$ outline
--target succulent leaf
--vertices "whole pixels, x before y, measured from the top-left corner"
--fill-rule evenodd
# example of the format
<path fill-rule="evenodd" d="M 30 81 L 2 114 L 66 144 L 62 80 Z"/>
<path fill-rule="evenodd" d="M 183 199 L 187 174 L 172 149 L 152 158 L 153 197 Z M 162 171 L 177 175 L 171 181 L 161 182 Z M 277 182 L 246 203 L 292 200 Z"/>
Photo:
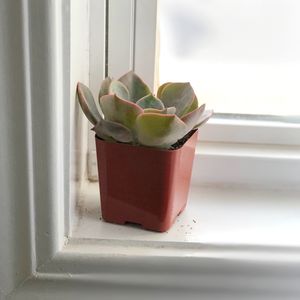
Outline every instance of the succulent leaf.
<path fill-rule="evenodd" d="M 168 107 L 165 109 L 165 113 L 168 114 L 176 114 L 176 107 Z"/>
<path fill-rule="evenodd" d="M 88 87 L 81 83 L 77 83 L 77 89 L 76 94 L 81 107 L 86 116 L 91 123 L 95 125 L 101 118 L 101 116 L 98 110 L 92 94 Z"/>
<path fill-rule="evenodd" d="M 168 108 L 160 109 L 148 108 L 144 109 L 144 113 L 152 113 L 169 114 L 175 114 L 176 112 L 176 108 L 174 107 L 170 107 Z"/>
<path fill-rule="evenodd" d="M 110 121 L 105 120 L 101 119 L 103 120 L 99 121 L 93 129 L 96 132 L 97 136 L 98 136 L 104 139 L 112 138 L 117 141 L 127 143 L 129 143 L 133 141 L 133 137 L 131 131 L 126 127 L 118 123 Z"/>
<path fill-rule="evenodd" d="M 145 96 L 137 101 L 136 104 L 140 106 L 140 107 L 144 109 L 151 108 L 157 109 L 159 110 L 164 109 L 164 105 L 163 105 L 162 101 L 155 97 L 151 94 Z"/>
<path fill-rule="evenodd" d="M 180 118 L 188 108 L 191 107 L 192 103 L 194 99 L 195 95 L 194 91 L 190 84 L 191 83 L 168 83 L 163 89 L 160 95 L 160 98 L 166 107 L 176 106 L 176 113 Z"/>
<path fill-rule="evenodd" d="M 109 87 L 109 94 L 116 94 L 119 98 L 127 100 L 129 100 L 129 92 L 125 85 L 121 82 L 120 81 L 112 80 Z"/>
<path fill-rule="evenodd" d="M 181 118 L 181 119 L 187 126 L 189 131 L 192 129 L 198 124 L 201 119 L 203 113 L 205 109 L 205 104 L 202 105 L 202 106 L 188 113 Z"/>
<path fill-rule="evenodd" d="M 163 90 L 166 86 L 170 84 L 170 82 L 167 82 L 163 84 L 158 88 L 157 93 L 157 97 L 160 98 Z"/>
<path fill-rule="evenodd" d="M 109 94 L 109 90 L 111 82 L 112 82 L 112 78 L 108 77 L 106 78 L 102 81 L 98 97 L 99 102 L 100 100 L 100 98 L 105 95 Z"/>
<path fill-rule="evenodd" d="M 134 129 L 137 116 L 143 112 L 142 108 L 135 104 L 129 101 L 121 99 L 115 95 L 106 95 L 101 97 L 100 101 L 100 105 L 105 117 L 105 120 L 116 122 L 121 124 L 125 126 L 130 129 Z"/>
<path fill-rule="evenodd" d="M 195 124 L 194 128 L 197 128 L 205 124 L 213 114 L 213 110 L 206 110 L 201 116 L 198 121 L 196 125 Z"/>
<path fill-rule="evenodd" d="M 198 108 L 198 100 L 196 96 L 196 94 L 194 98 L 194 99 L 190 107 L 189 107 L 183 112 L 182 116 L 186 115 L 187 113 L 191 112 L 196 109 Z"/>
<path fill-rule="evenodd" d="M 186 132 L 186 125 L 175 115 L 166 115 L 155 113 L 143 113 L 137 117 L 136 124 L 137 135 L 139 143 L 143 145 L 156 147 L 169 148 L 173 144 L 177 142 Z"/>
<path fill-rule="evenodd" d="M 165 109 L 162 110 L 153 108 L 146 108 L 145 110 L 144 108 L 144 113 L 158 113 L 163 114 Z"/>
<path fill-rule="evenodd" d="M 181 83 L 176 83 L 168 82 L 158 87 L 157 96 L 152 94 L 148 86 L 132 71 L 131 71 L 121 77 L 118 81 L 108 77 L 102 82 L 99 94 L 99 103 L 102 110 L 98 110 L 91 91 L 84 85 L 78 82 L 77 89 L 77 98 L 87 118 L 95 125 L 93 129 L 99 137 L 105 140 L 122 142 L 162 148 L 169 148 L 193 129 L 202 125 L 212 116 L 212 111 L 205 111 L 205 104 L 198 108 L 198 101 L 193 89 L 189 82 Z"/>
<path fill-rule="evenodd" d="M 135 102 L 136 102 L 143 97 L 151 93 L 150 89 L 149 88 L 143 80 L 139 77 L 132 71 L 130 71 L 121 77 L 119 80 L 121 82 L 126 86 L 129 92 L 129 97 L 130 101 Z"/>

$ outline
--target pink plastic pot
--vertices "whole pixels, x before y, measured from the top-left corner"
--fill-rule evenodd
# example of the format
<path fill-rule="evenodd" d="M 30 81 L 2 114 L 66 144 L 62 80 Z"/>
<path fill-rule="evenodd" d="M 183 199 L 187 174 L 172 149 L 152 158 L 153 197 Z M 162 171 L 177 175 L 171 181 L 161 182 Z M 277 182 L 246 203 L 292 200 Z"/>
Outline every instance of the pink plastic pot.
<path fill-rule="evenodd" d="M 96 141 L 102 216 L 105 221 L 118 224 L 124 224 L 127 222 L 140 224 L 145 229 L 162 232 L 168 230 L 174 222 L 177 216 L 183 211 L 186 206 L 197 139 L 197 131 L 195 131 L 185 144 L 181 148 L 174 150 L 166 150 L 148 147 L 134 146 L 126 144 L 110 142 L 105 141 L 96 137 Z"/>

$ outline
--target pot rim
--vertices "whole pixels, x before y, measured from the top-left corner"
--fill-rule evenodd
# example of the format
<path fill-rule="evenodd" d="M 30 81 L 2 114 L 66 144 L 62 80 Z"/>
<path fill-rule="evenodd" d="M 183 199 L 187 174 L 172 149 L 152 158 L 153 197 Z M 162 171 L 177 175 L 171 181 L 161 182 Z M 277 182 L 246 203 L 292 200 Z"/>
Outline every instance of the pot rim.
<path fill-rule="evenodd" d="M 145 149 L 150 149 L 156 151 L 174 152 L 181 150 L 186 144 L 198 131 L 198 129 L 193 129 L 188 133 L 188 135 L 191 131 L 192 133 L 188 139 L 180 147 L 176 149 L 167 149 L 155 147 L 148 146 L 142 145 L 135 145 L 128 143 L 124 143 L 116 141 L 108 141 L 103 139 L 99 137 L 95 134 L 95 139 L 98 140 L 102 141 L 106 143 L 113 144 L 117 144 L 121 146 L 133 147 L 137 147 Z"/>

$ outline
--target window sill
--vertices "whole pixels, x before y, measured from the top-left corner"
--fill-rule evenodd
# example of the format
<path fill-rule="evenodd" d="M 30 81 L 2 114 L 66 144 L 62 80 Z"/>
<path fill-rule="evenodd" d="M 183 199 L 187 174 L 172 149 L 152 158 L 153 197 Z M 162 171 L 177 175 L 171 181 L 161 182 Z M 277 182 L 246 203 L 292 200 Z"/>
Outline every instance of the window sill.
<path fill-rule="evenodd" d="M 33 295 L 45 299 L 53 299 L 53 295 L 59 295 L 56 299 L 82 299 L 88 295 L 89 299 L 98 299 L 100 294 L 104 299 L 183 299 L 205 299 L 209 300 L 226 299 L 260 300 L 265 299 L 279 300 L 284 299 L 298 299 L 300 294 L 299 282 L 300 274 L 300 247 L 299 191 L 235 189 L 229 187 L 217 188 L 209 186 L 203 187 L 192 186 L 187 210 L 180 216 L 171 230 L 165 233 L 156 233 L 129 226 L 121 226 L 105 223 L 99 219 L 98 183 L 87 183 L 79 205 L 80 219 L 73 229 L 73 234 L 62 249 L 48 262 L 40 266 L 34 276 L 27 281 L 14 299 L 32 299 Z"/>
<path fill-rule="evenodd" d="M 299 299 L 300 231 L 299 210 L 300 212 L 299 190 L 289 188 L 298 186 L 299 154 L 297 147 L 252 145 L 217 143 L 199 143 L 197 147 L 191 188 L 187 208 L 178 218 L 172 228 L 166 233 L 151 232 L 132 225 L 121 226 L 107 223 L 100 219 L 100 211 L 98 182 L 84 182 L 77 209 L 78 218 L 74 219 L 72 234 L 64 248 L 50 263 L 39 270 L 41 274 L 47 271 L 49 280 L 54 280 L 58 274 L 65 274 L 63 280 L 68 281 L 70 276 L 92 284 L 93 288 L 101 290 L 109 285 L 107 295 L 116 295 L 122 299 L 123 294 L 115 292 L 120 287 L 129 288 L 136 293 L 136 299 L 149 299 L 144 295 L 151 295 L 150 299 L 183 299 L 222 299 Z M 206 186 L 200 186 L 199 182 L 206 182 Z M 260 189 L 253 189 L 261 184 Z M 96 172 L 96 160 L 94 166 Z"/>
<path fill-rule="evenodd" d="M 299 190 L 258 190 L 232 187 L 192 186 L 190 192 L 189 201 L 186 209 L 177 219 L 173 227 L 167 233 L 159 233 L 143 230 L 137 226 L 129 225 L 123 226 L 106 223 L 100 219 L 100 211 L 98 182 L 93 183 L 87 183 L 83 189 L 78 211 L 78 220 L 73 229 L 72 238 L 84 239 L 155 242 L 189 243 L 191 245 L 202 244 L 230 246 L 261 247 L 295 248 L 300 247 L 300 224 L 299 213 L 300 209 Z"/>

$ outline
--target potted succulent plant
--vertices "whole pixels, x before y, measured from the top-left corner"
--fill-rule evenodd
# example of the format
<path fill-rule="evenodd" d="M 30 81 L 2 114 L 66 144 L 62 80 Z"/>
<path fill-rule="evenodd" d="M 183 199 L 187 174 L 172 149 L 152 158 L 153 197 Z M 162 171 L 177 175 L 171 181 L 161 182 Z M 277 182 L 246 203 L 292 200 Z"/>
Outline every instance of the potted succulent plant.
<path fill-rule="evenodd" d="M 205 123 L 212 116 L 212 111 L 205 111 L 205 103 L 198 108 L 198 101 L 193 89 L 189 83 L 166 83 L 159 87 L 156 95 L 152 94 L 149 88 L 134 72 L 130 71 L 117 80 L 108 77 L 102 82 L 99 94 L 99 104 L 102 111 L 98 110 L 91 91 L 80 82 L 77 86 L 77 97 L 85 115 L 94 126 L 97 154 L 102 217 L 105 221 L 119 224 L 123 224 L 127 222 L 140 224 L 143 228 L 162 232 L 168 230 L 179 213 L 185 208 L 188 194 L 197 137 L 197 128 Z"/>

